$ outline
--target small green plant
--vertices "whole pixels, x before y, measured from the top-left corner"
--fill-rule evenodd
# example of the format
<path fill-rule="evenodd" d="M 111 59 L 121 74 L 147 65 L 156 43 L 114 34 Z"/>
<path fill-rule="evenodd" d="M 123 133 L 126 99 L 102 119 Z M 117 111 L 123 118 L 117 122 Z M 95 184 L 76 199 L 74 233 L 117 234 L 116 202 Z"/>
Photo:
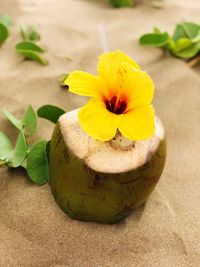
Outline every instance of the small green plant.
<path fill-rule="evenodd" d="M 134 0 L 109 0 L 110 3 L 115 7 L 130 7 L 134 5 Z"/>
<path fill-rule="evenodd" d="M 48 63 L 40 54 L 45 52 L 44 49 L 37 45 L 31 42 L 28 41 L 24 41 L 19 43 L 14 47 L 16 48 L 16 52 L 19 53 L 24 56 L 25 59 L 29 59 L 35 61 L 36 61 L 43 65 L 48 65 Z"/>
<path fill-rule="evenodd" d="M 6 110 L 4 110 L 4 114 L 10 122 L 18 131 L 18 135 L 16 143 L 13 145 L 8 137 L 2 132 L 0 132 L 0 166 L 5 165 L 10 168 L 16 168 L 21 167 L 25 169 L 30 179 L 35 183 L 39 185 L 43 185 L 49 181 L 49 171 L 48 156 L 49 142 L 45 140 L 40 140 L 34 144 L 29 142 L 29 138 L 36 132 L 37 124 L 37 118 L 39 117 L 44 118 L 54 123 L 56 123 L 58 119 L 65 111 L 55 106 L 51 105 L 45 105 L 38 109 L 37 114 L 34 110 L 31 105 L 27 109 L 22 119 L 16 118 L 13 114 Z"/>
<path fill-rule="evenodd" d="M 0 45 L 2 45 L 7 39 L 9 35 L 9 26 L 11 25 L 11 21 L 9 16 L 5 15 L 6 16 L 3 16 L 0 22 Z"/>
<path fill-rule="evenodd" d="M 37 31 L 35 27 L 36 26 L 30 25 L 32 26 L 21 26 L 20 31 L 20 35 L 21 33 L 22 40 L 27 41 L 32 41 L 32 42 L 40 40 L 40 38 L 41 38 L 39 33 Z"/>
<path fill-rule="evenodd" d="M 200 25 L 193 23 L 189 22 L 185 22 L 181 24 L 177 24 L 173 34 L 172 36 L 167 32 L 163 32 L 158 29 L 159 28 L 154 28 L 153 33 L 149 33 L 144 35 L 140 37 L 139 41 L 141 45 L 145 45 L 157 47 L 161 48 L 177 58 L 185 59 L 189 59 L 193 58 L 199 54 L 200 52 Z"/>
<path fill-rule="evenodd" d="M 40 55 L 46 51 L 38 45 L 34 43 L 40 39 L 40 35 L 39 34 L 36 30 L 34 26 L 30 26 L 28 27 L 22 26 L 24 27 L 21 27 L 20 33 L 23 41 L 19 43 L 15 46 L 16 52 L 22 55 L 26 59 L 36 61 L 43 65 L 48 65 L 48 64 L 47 60 Z"/>

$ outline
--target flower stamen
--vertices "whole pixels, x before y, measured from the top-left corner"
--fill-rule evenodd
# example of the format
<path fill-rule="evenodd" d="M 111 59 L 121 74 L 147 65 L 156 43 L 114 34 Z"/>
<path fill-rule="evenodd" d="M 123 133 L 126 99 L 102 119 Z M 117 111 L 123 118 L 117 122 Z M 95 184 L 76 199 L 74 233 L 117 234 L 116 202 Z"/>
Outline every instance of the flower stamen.
<path fill-rule="evenodd" d="M 127 104 L 125 100 L 121 100 L 119 99 L 115 96 L 114 96 L 110 99 L 112 100 L 107 100 L 106 98 L 105 103 L 107 110 L 108 110 L 113 113 L 118 114 L 123 114 L 127 107 Z"/>

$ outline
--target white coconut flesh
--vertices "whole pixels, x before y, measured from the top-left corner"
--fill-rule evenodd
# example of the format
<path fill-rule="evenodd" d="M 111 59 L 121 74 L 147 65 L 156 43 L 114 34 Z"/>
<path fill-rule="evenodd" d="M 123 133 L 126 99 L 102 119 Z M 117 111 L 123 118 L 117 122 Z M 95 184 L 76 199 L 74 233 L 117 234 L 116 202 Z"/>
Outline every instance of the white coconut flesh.
<path fill-rule="evenodd" d="M 148 161 L 150 157 L 154 154 L 165 135 L 164 128 L 159 118 L 155 116 L 155 131 L 154 136 L 147 140 L 132 141 L 124 137 L 118 132 L 112 140 L 104 142 L 96 140 L 85 133 L 80 126 L 78 118 L 78 114 L 79 108 L 70 112 L 63 114 L 59 119 L 61 133 L 66 144 L 68 148 L 75 156 L 84 161 L 87 166 L 96 171 L 104 173 L 117 173 L 129 171 L 135 169 L 144 164 Z"/>

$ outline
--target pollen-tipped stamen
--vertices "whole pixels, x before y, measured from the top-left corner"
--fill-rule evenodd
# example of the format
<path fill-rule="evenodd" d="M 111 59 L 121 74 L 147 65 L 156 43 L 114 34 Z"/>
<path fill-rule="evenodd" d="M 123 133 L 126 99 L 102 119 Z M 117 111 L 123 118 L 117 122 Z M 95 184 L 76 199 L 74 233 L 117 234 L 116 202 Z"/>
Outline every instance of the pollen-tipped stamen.
<path fill-rule="evenodd" d="M 123 114 L 127 107 L 127 104 L 125 100 L 121 100 L 119 99 L 115 96 L 114 96 L 110 99 L 112 100 L 106 100 L 105 102 L 107 110 L 108 110 L 113 113 L 118 114 Z"/>

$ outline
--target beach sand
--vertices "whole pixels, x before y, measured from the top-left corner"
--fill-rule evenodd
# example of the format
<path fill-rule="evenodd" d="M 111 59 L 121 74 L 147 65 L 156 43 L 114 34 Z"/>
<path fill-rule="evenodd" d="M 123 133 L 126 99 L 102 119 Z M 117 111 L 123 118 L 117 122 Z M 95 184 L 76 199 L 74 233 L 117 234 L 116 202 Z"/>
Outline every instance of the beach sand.
<path fill-rule="evenodd" d="M 200 66 L 190 69 L 185 62 L 169 56 L 163 56 L 161 49 L 142 47 L 138 44 L 138 39 L 141 34 L 151 31 L 153 26 L 158 26 L 163 30 L 172 31 L 176 23 L 186 20 L 199 22 L 200 6 L 199 1 L 165 1 L 162 9 L 153 8 L 148 1 L 132 9 L 114 9 L 102 0 L 62 0 L 58 1 L 48 0 L 0 0 L 0 15 L 8 14 L 12 17 L 14 24 L 11 28 L 11 34 L 8 40 L 0 49 L 0 108 L 5 108 L 21 117 L 29 103 L 35 108 L 48 103 L 59 105 L 67 111 L 82 106 L 88 99 L 73 95 L 60 88 L 57 81 L 59 75 L 77 69 L 96 73 L 97 56 L 103 51 L 99 36 L 99 24 L 103 24 L 105 28 L 110 50 L 121 49 L 132 57 L 152 76 L 156 86 L 154 105 L 166 128 L 168 143 L 168 155 L 165 170 L 158 185 L 145 205 L 133 213 L 129 218 L 115 225 L 103 225 L 73 221 L 58 208 L 52 196 L 48 185 L 40 187 L 32 184 L 22 170 L 11 170 L 1 167 L 0 172 L 0 267 L 126 267 L 139 266 L 158 267 L 189 266 L 196 267 L 200 266 L 200 135 Z M 51 63 L 45 68 L 35 62 L 25 61 L 14 51 L 14 45 L 20 40 L 19 29 L 20 24 L 35 24 L 42 36 L 40 43 L 46 50 L 44 57 Z M 37 133 L 33 140 L 50 139 L 54 125 L 40 119 Z M 0 130 L 8 134 L 14 141 L 17 133 L 9 124 L 2 113 L 0 113 Z M 70 57 L 70 61 L 65 58 Z"/>

